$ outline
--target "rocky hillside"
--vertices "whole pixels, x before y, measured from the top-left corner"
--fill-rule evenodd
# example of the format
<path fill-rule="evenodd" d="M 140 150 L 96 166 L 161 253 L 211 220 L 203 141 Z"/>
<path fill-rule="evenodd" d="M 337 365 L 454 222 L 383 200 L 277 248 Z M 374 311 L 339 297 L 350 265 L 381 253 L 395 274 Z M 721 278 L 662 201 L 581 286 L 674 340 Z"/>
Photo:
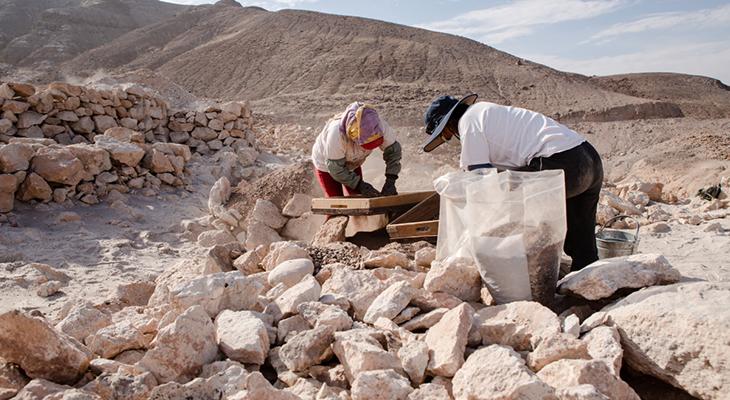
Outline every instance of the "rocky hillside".
<path fill-rule="evenodd" d="M 684 116 L 689 112 L 669 101 L 657 102 L 661 97 L 637 93 L 580 75 L 561 72 L 508 54 L 469 39 L 368 19 L 292 10 L 271 12 L 255 7 L 242 7 L 235 1 L 223 0 L 215 4 L 184 9 L 153 1 L 133 6 L 132 0 L 104 0 L 82 8 L 89 16 L 93 10 L 100 14 L 94 21 L 79 20 L 67 25 L 73 28 L 66 34 L 64 26 L 41 25 L 34 31 L 5 33 L 13 38 L 5 53 L 30 55 L 6 57 L 11 63 L 23 66 L 64 61 L 61 56 L 49 58 L 47 48 L 62 40 L 63 55 L 77 55 L 59 70 L 51 73 L 45 80 L 61 80 L 70 76 L 98 76 L 100 70 L 116 75 L 140 71 L 189 90 L 194 96 L 227 99 L 258 99 L 258 109 L 276 109 L 280 117 L 305 115 L 312 120 L 319 120 L 353 99 L 364 99 L 378 103 L 398 122 L 414 124 L 420 119 L 424 101 L 443 93 L 461 94 L 470 91 L 478 92 L 483 99 L 527 107 L 574 121 L 605 121 Z M 721 92 L 716 114 L 729 114 L 730 95 Z M 17 50 L 25 42 L 38 43 L 31 52 Z M 105 20 L 105 15 L 121 15 L 122 19 L 112 24 Z M 8 16 L 22 4 L 16 1 L 13 7 L 3 7 Z M 47 35 L 64 32 L 60 39 L 49 40 Z M 55 16 L 48 21 L 69 21 L 68 17 Z M 113 26 L 98 35 L 99 26 Z M 40 15 L 62 11 L 44 10 Z M 698 86 L 687 79 L 690 89 Z M 28 21 L 19 26 L 36 26 Z M 690 113 L 699 109 L 691 106 Z"/>
<path fill-rule="evenodd" d="M 173 16 L 188 7 L 157 1 L 133 0 L 0 0 L 0 61 L 15 66 L 30 67 L 51 66 L 74 57 L 87 50 L 95 48 L 133 30 Z"/>

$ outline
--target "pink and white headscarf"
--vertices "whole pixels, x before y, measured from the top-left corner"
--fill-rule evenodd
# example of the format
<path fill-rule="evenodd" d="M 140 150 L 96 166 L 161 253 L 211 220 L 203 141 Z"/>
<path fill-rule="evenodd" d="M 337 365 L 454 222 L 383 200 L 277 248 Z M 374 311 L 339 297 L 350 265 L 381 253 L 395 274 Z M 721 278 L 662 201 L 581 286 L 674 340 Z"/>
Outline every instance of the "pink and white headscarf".
<path fill-rule="evenodd" d="M 374 149 L 381 145 L 384 141 L 382 124 L 378 115 L 374 108 L 370 105 L 354 102 L 348 106 L 341 120 L 340 127 L 340 132 L 347 134 L 350 139 L 362 147 L 368 150 Z"/>

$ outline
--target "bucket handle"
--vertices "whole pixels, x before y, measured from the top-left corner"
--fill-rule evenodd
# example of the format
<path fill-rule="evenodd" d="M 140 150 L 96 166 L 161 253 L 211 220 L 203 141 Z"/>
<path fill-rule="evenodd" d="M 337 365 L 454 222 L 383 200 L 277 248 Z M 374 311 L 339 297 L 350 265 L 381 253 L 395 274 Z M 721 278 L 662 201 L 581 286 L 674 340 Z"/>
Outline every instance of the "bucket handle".
<path fill-rule="evenodd" d="M 635 237 L 637 242 L 639 238 L 639 231 L 640 225 L 639 221 L 632 217 L 627 215 L 619 215 L 610 219 L 600 227 L 600 228 L 596 234 L 600 234 L 606 227 L 616 220 L 621 219 L 629 219 L 633 220 L 636 224 L 636 228 Z"/>

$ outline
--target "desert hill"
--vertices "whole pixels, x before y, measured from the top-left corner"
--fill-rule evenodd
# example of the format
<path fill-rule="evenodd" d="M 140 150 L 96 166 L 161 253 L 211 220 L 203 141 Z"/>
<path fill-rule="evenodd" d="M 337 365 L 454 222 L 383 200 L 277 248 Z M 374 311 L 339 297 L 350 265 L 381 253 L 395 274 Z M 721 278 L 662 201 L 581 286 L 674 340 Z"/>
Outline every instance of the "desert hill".
<path fill-rule="evenodd" d="M 601 85 L 582 75 L 561 72 L 502 52 L 478 42 L 460 37 L 368 19 L 294 10 L 271 12 L 256 7 L 240 7 L 236 2 L 224 1 L 214 5 L 194 7 L 173 17 L 129 32 L 113 41 L 80 55 L 63 67 L 66 73 L 93 73 L 100 70 L 124 72 L 142 69 L 152 71 L 191 91 L 196 96 L 229 99 L 241 98 L 256 99 L 261 108 L 275 108 L 279 114 L 302 115 L 318 111 L 318 118 L 340 108 L 343 103 L 356 99 L 366 99 L 385 106 L 394 118 L 411 123 L 420 117 L 423 101 L 444 93 L 477 92 L 486 100 L 523 106 L 554 115 L 564 115 L 576 120 L 599 121 L 623 119 L 677 117 L 687 113 L 670 104 L 654 105 L 655 99 L 616 91 L 609 85 Z"/>
<path fill-rule="evenodd" d="M 185 6 L 157 1 L 139 0 L 0 0 L 0 62 L 15 66 L 28 67 L 50 67 L 75 56 L 87 50 L 95 48 L 137 28 L 166 19 L 187 8 Z"/>
<path fill-rule="evenodd" d="M 213 5 L 186 7 L 153 0 L 40 0 L 36 1 L 0 0 L 0 32 L 6 44 L 0 53 L 6 65 L 45 71 L 38 81 L 63 80 L 76 77 L 123 76 L 129 79 L 141 78 L 165 94 L 172 86 L 178 94 L 181 87 L 195 97 L 219 99 L 252 99 L 257 110 L 276 110 L 278 119 L 313 123 L 340 109 L 342 104 L 360 98 L 383 106 L 395 123 L 418 124 L 425 100 L 444 93 L 459 95 L 471 91 L 479 93 L 482 99 L 535 109 L 570 123 L 697 116 L 701 118 L 730 116 L 730 91 L 717 80 L 678 74 L 641 74 L 590 78 L 582 75 L 562 72 L 519 58 L 466 38 L 369 19 L 295 10 L 272 12 L 256 7 L 244 7 L 232 0 L 223 0 Z"/>

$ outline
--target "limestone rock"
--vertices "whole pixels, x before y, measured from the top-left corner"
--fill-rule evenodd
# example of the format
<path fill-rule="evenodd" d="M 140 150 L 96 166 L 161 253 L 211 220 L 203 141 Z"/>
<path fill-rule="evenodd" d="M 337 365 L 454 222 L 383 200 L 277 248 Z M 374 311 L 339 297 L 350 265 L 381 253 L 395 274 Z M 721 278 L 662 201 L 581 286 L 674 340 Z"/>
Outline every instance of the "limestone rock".
<path fill-rule="evenodd" d="M 437 324 L 430 328 L 426 334 L 425 341 L 429 348 L 430 356 L 430 360 L 428 366 L 429 373 L 437 376 L 452 377 L 461 367 L 464 362 L 464 352 L 466 347 L 468 334 L 472 324 L 472 315 L 475 311 L 467 304 L 465 303 L 445 313 Z"/>
<path fill-rule="evenodd" d="M 93 334 L 112 323 L 111 317 L 107 314 L 100 311 L 89 304 L 85 303 L 77 306 L 73 307 L 66 317 L 61 320 L 56 326 L 58 330 L 80 341 Z"/>
<path fill-rule="evenodd" d="M 588 384 L 593 386 L 602 394 L 611 399 L 641 400 L 630 386 L 619 378 L 612 374 L 608 367 L 603 361 L 591 360 L 559 360 L 548 365 L 541 370 L 537 375 L 544 382 L 556 389 L 564 389 L 584 384 Z"/>
<path fill-rule="evenodd" d="M 110 156 L 108 152 L 103 149 L 86 144 L 76 144 L 65 147 L 81 161 L 85 171 L 84 180 L 91 180 L 96 176 L 100 174 L 104 171 L 110 170 L 112 167 Z"/>
<path fill-rule="evenodd" d="M 416 292 L 411 302 L 411 304 L 425 311 L 431 311 L 440 308 L 446 308 L 451 309 L 463 303 L 462 300 L 450 294 L 442 292 L 431 292 L 424 289 L 418 289 Z"/>
<path fill-rule="evenodd" d="M 329 219 L 319 228 L 312 241 L 312 245 L 317 246 L 325 246 L 331 243 L 342 242 L 346 240 L 345 232 L 347 227 L 348 219 L 346 216 L 337 216 Z"/>
<path fill-rule="evenodd" d="M 531 371 L 526 367 L 522 358 L 513 350 L 508 347 L 497 345 L 493 345 L 479 349 L 470 355 L 462 367 L 453 378 L 453 395 L 456 400 L 463 400 L 478 399 L 482 400 L 523 399 L 535 399 L 554 400 L 554 390 L 543 382 Z"/>
<path fill-rule="evenodd" d="M 311 275 L 307 275 L 300 282 L 288 289 L 282 294 L 276 298 L 275 303 L 283 315 L 292 314 L 297 312 L 297 308 L 301 303 L 319 300 L 321 292 L 321 287 L 315 278 Z"/>
<path fill-rule="evenodd" d="M 681 388 L 696 397 L 707 399 L 722 399 L 730 389 L 730 372 L 726 360 L 730 359 L 730 347 L 726 335 L 721 333 L 730 331 L 730 316 L 725 306 L 730 303 L 730 283 L 720 283 L 698 282 L 651 288 L 634 293 L 605 309 L 613 325 L 618 328 L 624 351 L 624 361 L 634 369 Z"/>
<path fill-rule="evenodd" d="M 424 341 L 414 340 L 404 344 L 398 351 L 398 356 L 405 371 L 415 385 L 419 385 L 424 382 L 426 368 L 427 368 L 429 360 L 429 347 Z"/>
<path fill-rule="evenodd" d="M 332 347 L 335 354 L 343 366 L 349 382 L 354 382 L 355 378 L 364 372 L 383 369 L 392 369 L 400 372 L 402 369 L 399 359 L 392 353 L 385 351 L 380 343 L 361 329 L 354 329 L 349 331 L 335 333 L 335 341 Z"/>
<path fill-rule="evenodd" d="M 12 143 L 0 147 L 0 173 L 9 174 L 19 171 L 27 170 L 30 164 L 30 161 L 35 151 L 30 144 L 20 143 Z"/>
<path fill-rule="evenodd" d="M 70 151 L 64 148 L 58 148 L 44 147 L 37 150 L 31 161 L 31 169 L 47 181 L 72 186 L 77 185 L 82 178 L 84 170 L 82 162 Z"/>
<path fill-rule="evenodd" d="M 107 372 L 99 375 L 95 380 L 84 386 L 83 390 L 94 393 L 104 399 L 146 400 L 151 398 L 151 393 L 157 382 L 152 374 L 147 372 L 136 375 L 131 375 L 120 372 Z"/>
<path fill-rule="evenodd" d="M 307 323 L 313 327 L 327 326 L 331 327 L 335 331 L 342 331 L 351 329 L 353 324 L 352 320 L 346 311 L 335 305 L 329 305 L 318 302 L 306 302 L 300 304 L 297 308 L 299 314 Z"/>
<path fill-rule="evenodd" d="M 148 303 L 150 298 L 154 292 L 156 286 L 154 282 L 144 281 L 137 281 L 124 284 L 117 286 L 115 293 L 116 293 L 115 297 L 123 304 L 130 306 L 146 306 Z"/>
<path fill-rule="evenodd" d="M 450 309 L 444 308 L 439 308 L 428 312 L 415 317 L 409 321 L 403 324 L 401 327 L 407 330 L 412 331 L 421 330 L 430 328 L 440 321 L 443 316 Z"/>
<path fill-rule="evenodd" d="M 253 313 L 249 311 L 237 311 L 224 310 L 215 318 L 216 340 L 221 349 L 230 359 L 247 364 L 255 364 L 259 365 L 263 364 L 267 356 L 270 344 L 266 326 L 264 322 Z"/>
<path fill-rule="evenodd" d="M 628 201 L 621 198 L 612 193 L 607 190 L 601 190 L 600 196 L 602 204 L 605 204 L 618 210 L 623 214 L 630 215 L 641 215 L 641 211 Z"/>
<path fill-rule="evenodd" d="M 44 400 L 55 394 L 61 393 L 71 388 L 70 386 L 62 385 L 43 379 L 33 379 L 24 387 L 19 391 L 14 400 Z"/>
<path fill-rule="evenodd" d="M 32 317 L 19 311 L 15 310 L 0 315 L 0 343 L 0 357 L 6 361 L 19 365 L 30 378 L 42 378 L 62 383 L 74 383 L 81 377 L 88 367 L 91 357 L 91 352 L 74 339 L 54 329 L 44 318 Z"/>
<path fill-rule="evenodd" d="M 254 221 L 247 226 L 247 237 L 245 243 L 245 248 L 248 250 L 252 250 L 261 245 L 268 246 L 272 243 L 281 241 L 281 238 L 276 231 L 264 223 L 259 221 Z"/>
<path fill-rule="evenodd" d="M 445 292 L 465 301 L 479 301 L 482 282 L 480 274 L 477 268 L 469 259 L 463 258 L 450 257 L 442 261 L 437 261 L 433 262 L 424 282 L 424 288 L 429 291 L 434 292 Z"/>
<path fill-rule="evenodd" d="M 265 224 L 269 227 L 276 230 L 281 229 L 286 224 L 287 220 L 281 213 L 277 206 L 269 200 L 258 199 L 257 200 L 251 213 L 253 220 L 261 222 Z"/>
<path fill-rule="evenodd" d="M 322 287 L 322 294 L 329 294 L 341 296 L 347 298 L 350 302 L 353 308 L 355 318 L 361 320 L 374 300 L 386 287 L 381 281 L 374 277 L 372 273 L 368 271 L 357 271 L 346 268 L 338 268 L 333 272 L 331 277 L 326 281 Z"/>
<path fill-rule="evenodd" d="M 321 326 L 313 329 L 300 332 L 287 341 L 281 348 L 279 354 L 282 361 L 290 371 L 305 371 L 311 366 L 319 364 L 331 355 L 330 346 L 334 340 L 334 329 L 329 326 Z"/>
<path fill-rule="evenodd" d="M 623 351 L 620 341 L 620 336 L 616 327 L 599 326 L 587 333 L 582 339 L 586 343 L 588 353 L 592 359 L 604 361 L 614 375 L 618 376 L 622 367 Z"/>
<path fill-rule="evenodd" d="M 228 201 L 230 197 L 231 193 L 231 185 L 229 180 L 225 177 L 221 177 L 211 188 L 209 193 L 208 202 L 208 208 L 211 214 L 215 215 L 219 207 L 224 206 Z"/>
<path fill-rule="evenodd" d="M 38 201 L 47 202 L 51 200 L 53 192 L 51 188 L 45 180 L 39 175 L 35 173 L 30 173 L 19 187 L 18 194 L 18 198 L 23 201 L 38 200 Z"/>
<path fill-rule="evenodd" d="M 105 115 L 95 115 L 93 118 L 96 128 L 98 132 L 104 132 L 108 129 L 113 128 L 118 126 L 117 122 L 113 117 Z"/>
<path fill-rule="evenodd" d="M 257 372 L 252 372 L 245 380 L 246 391 L 238 393 L 228 397 L 229 400 L 301 400 L 299 396 L 288 392 L 276 389 L 271 385 L 261 373 Z"/>
<path fill-rule="evenodd" d="M 559 293 L 577 296 L 590 300 L 597 300 L 609 297 L 619 290 L 624 289 L 636 289 L 649 286 L 670 284 L 678 282 L 681 276 L 679 272 L 671 266 L 665 257 L 657 254 L 637 254 L 629 256 L 599 260 L 580 270 L 570 273 L 558 283 Z"/>
<path fill-rule="evenodd" d="M 265 270 L 270 271 L 286 261 L 298 259 L 311 259 L 309 253 L 305 247 L 298 243 L 286 241 L 278 241 L 268 245 L 268 251 L 263 258 L 261 263 Z"/>
<path fill-rule="evenodd" d="M 563 322 L 563 331 L 568 334 L 572 336 L 577 338 L 580 333 L 580 321 L 578 317 L 574 314 L 569 314 L 571 315 L 566 316 Z"/>
<path fill-rule="evenodd" d="M 34 111 L 25 111 L 18 116 L 17 127 L 19 129 L 24 129 L 39 125 L 46 119 L 46 116 L 38 113 Z"/>
<path fill-rule="evenodd" d="M 29 383 L 29 379 L 25 377 L 22 371 L 15 365 L 0 363 L 0 399 L 5 400 L 9 399 L 16 395 L 19 391 Z"/>
<path fill-rule="evenodd" d="M 198 235 L 197 240 L 198 244 L 203 247 L 211 247 L 217 245 L 227 245 L 225 244 L 236 242 L 236 238 L 232 236 L 229 232 L 222 230 L 211 230 L 202 232 Z"/>
<path fill-rule="evenodd" d="M 305 213 L 309 212 L 311 208 L 312 197 L 306 194 L 296 193 L 286 204 L 282 210 L 282 214 L 287 217 L 293 218 L 300 217 Z"/>
<path fill-rule="evenodd" d="M 378 295 L 369 307 L 362 321 L 368 323 L 373 323 L 379 318 L 383 317 L 391 320 L 397 316 L 410 302 L 413 295 L 414 291 L 409 282 L 405 281 L 401 281 L 392 285 Z"/>
<path fill-rule="evenodd" d="M 545 366 L 561 359 L 590 359 L 586 343 L 568 334 L 560 333 L 556 335 L 542 340 L 535 350 L 528 355 L 527 360 L 527 364 L 532 370 L 537 372 Z"/>
<path fill-rule="evenodd" d="M 193 306 L 186 310 L 171 324 L 166 326 L 159 331 L 149 350 L 138 364 L 151 372 L 160 383 L 164 383 L 172 381 L 187 382 L 198 374 L 203 365 L 210 363 L 215 359 L 218 351 L 215 338 L 215 328 L 210 318 L 203 308 L 199 306 Z"/>
<path fill-rule="evenodd" d="M 369 268 L 394 268 L 398 267 L 405 268 L 409 266 L 410 262 L 407 256 L 401 252 L 397 251 L 383 250 L 375 250 L 369 252 L 364 261 L 364 265 Z"/>
<path fill-rule="evenodd" d="M 351 395 L 353 400 L 406 400 L 413 389 L 407 379 L 392 370 L 375 370 L 361 373 L 355 380 L 352 385 Z"/>
<path fill-rule="evenodd" d="M 105 135 L 98 135 L 94 137 L 95 145 L 109 152 L 111 159 L 121 164 L 132 167 L 136 167 L 145 155 L 145 151 L 137 145 L 130 143 L 126 143 Z"/>
<path fill-rule="evenodd" d="M 311 242 L 320 228 L 326 221 L 326 216 L 318 214 L 314 214 L 310 212 L 306 212 L 300 216 L 289 219 L 281 232 L 282 236 L 293 240 L 297 240 L 305 242 Z"/>
<path fill-rule="evenodd" d="M 406 398 L 409 400 L 449 400 L 453 399 L 447 390 L 443 385 L 430 383 L 421 385 L 415 390 Z"/>
<path fill-rule="evenodd" d="M 213 319 L 221 310 L 228 309 L 233 311 L 250 310 L 256 303 L 258 295 L 263 291 L 263 286 L 251 277 L 245 276 L 238 271 L 207 275 L 177 284 L 170 291 L 170 303 L 176 310 L 183 311 L 194 305 L 200 305 L 208 314 Z"/>
<path fill-rule="evenodd" d="M 604 395 L 593 386 L 588 384 L 580 385 L 562 389 L 556 391 L 557 398 L 560 400 L 611 400 L 606 396 Z"/>
<path fill-rule="evenodd" d="M 521 351 L 534 349 L 543 340 L 558 334 L 562 331 L 560 319 L 549 309 L 536 302 L 521 301 L 484 308 L 478 312 L 477 324 L 484 344 L 500 344 L 512 347 L 516 350 Z"/>
<path fill-rule="evenodd" d="M 311 260 L 307 258 L 303 258 L 301 259 L 295 259 L 282 262 L 268 273 L 268 281 L 271 286 L 275 286 L 280 283 L 283 283 L 286 287 L 291 287 L 300 282 L 305 276 L 314 274 L 314 266 Z"/>
<path fill-rule="evenodd" d="M 100 356 L 106 358 L 111 358 L 126 350 L 144 348 L 147 343 L 144 334 L 130 323 L 126 321 L 105 327 L 99 330 L 85 339 L 85 342 L 89 349 Z"/>
<path fill-rule="evenodd" d="M 262 270 L 260 265 L 266 255 L 267 251 L 265 246 L 261 245 L 252 250 L 245 253 L 232 262 L 234 267 L 245 275 L 253 274 Z"/>
<path fill-rule="evenodd" d="M 430 267 L 432 262 L 436 259 L 436 249 L 432 247 L 425 247 L 416 251 L 415 255 L 415 259 L 416 265 L 424 267 Z"/>

